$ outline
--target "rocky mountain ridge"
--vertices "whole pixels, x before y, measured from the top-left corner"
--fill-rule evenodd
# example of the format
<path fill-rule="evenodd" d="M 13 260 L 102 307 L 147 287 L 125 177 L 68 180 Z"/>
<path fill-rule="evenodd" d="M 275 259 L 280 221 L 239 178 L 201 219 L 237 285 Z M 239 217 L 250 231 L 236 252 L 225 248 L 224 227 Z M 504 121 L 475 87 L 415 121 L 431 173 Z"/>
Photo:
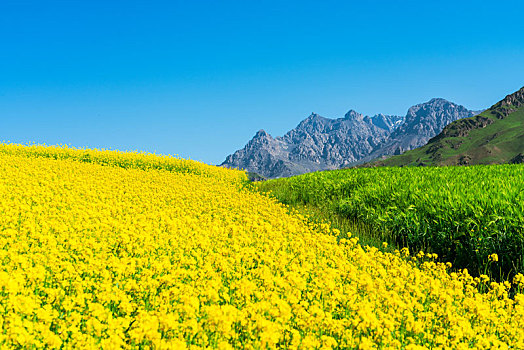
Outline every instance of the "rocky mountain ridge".
<path fill-rule="evenodd" d="M 432 138 L 439 134 L 447 125 L 457 120 L 474 116 L 483 111 L 473 111 L 469 110 L 463 106 L 453 103 L 441 98 L 435 98 L 425 103 L 415 105 L 408 109 L 404 123 L 391 134 L 387 141 L 382 144 L 369 155 L 361 161 L 367 161 L 384 156 L 401 154 L 406 151 L 411 150 L 424 145 Z"/>
<path fill-rule="evenodd" d="M 369 159 L 406 151 L 423 145 L 431 138 L 438 134 L 446 125 L 455 120 L 472 116 L 475 112 L 443 99 L 433 99 L 428 102 L 416 105 L 410 108 L 405 116 L 379 114 L 369 117 L 352 110 L 348 111 L 343 118 L 331 119 L 313 113 L 282 137 L 273 137 L 263 130 L 258 131 L 245 147 L 228 156 L 221 166 L 238 168 L 257 173 L 269 178 L 285 177 L 313 171 L 333 169 L 350 166 Z"/>
<path fill-rule="evenodd" d="M 436 136 L 430 139 L 426 145 L 403 154 L 365 164 L 365 166 L 420 166 L 429 165 L 433 166 L 446 165 L 470 165 L 483 164 L 524 163 L 524 87 L 519 90 L 507 96 L 480 114 L 467 118 L 457 120 L 449 124 Z"/>

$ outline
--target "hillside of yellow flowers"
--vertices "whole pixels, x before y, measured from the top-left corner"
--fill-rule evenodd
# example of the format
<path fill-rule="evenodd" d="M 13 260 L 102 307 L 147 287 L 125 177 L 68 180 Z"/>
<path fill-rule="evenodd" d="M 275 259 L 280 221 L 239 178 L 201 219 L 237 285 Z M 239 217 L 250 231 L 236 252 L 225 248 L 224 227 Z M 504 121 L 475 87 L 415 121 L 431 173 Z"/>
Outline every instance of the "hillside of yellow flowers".
<path fill-rule="evenodd" d="M 171 157 L 113 151 L 79 150 L 63 147 L 27 146 L 0 144 L 0 348 L 51 348 L 106 349 L 137 348 L 176 349 L 190 348 L 247 349 L 283 348 L 296 349 L 524 349 L 524 278 L 519 274 L 512 282 L 494 283 L 486 275 L 474 279 L 465 271 L 457 272 L 421 253 L 408 257 L 407 249 L 393 254 L 359 245 L 357 238 L 337 240 L 335 231 L 326 224 L 315 224 L 276 201 L 249 188 L 244 173 Z"/>

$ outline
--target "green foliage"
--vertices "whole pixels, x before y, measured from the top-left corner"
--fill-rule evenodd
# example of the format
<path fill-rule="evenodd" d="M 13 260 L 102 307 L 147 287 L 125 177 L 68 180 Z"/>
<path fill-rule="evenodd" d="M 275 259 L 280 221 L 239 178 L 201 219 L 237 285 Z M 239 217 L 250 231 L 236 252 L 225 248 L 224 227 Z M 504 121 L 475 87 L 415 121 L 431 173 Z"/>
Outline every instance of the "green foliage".
<path fill-rule="evenodd" d="M 480 165 L 468 167 L 439 167 L 365 168 L 311 173 L 290 178 L 267 181 L 256 185 L 260 191 L 269 192 L 284 203 L 294 206 L 307 205 L 317 207 L 336 215 L 360 222 L 384 233 L 385 237 L 401 246 L 408 246 L 412 251 L 421 249 L 438 254 L 442 260 L 452 262 L 454 266 L 467 269 L 477 274 L 484 273 L 488 266 L 492 276 L 499 279 L 524 271 L 524 165 L 500 165 L 486 166 Z M 489 264 L 489 254 L 498 254 L 500 260 L 495 264 Z"/>

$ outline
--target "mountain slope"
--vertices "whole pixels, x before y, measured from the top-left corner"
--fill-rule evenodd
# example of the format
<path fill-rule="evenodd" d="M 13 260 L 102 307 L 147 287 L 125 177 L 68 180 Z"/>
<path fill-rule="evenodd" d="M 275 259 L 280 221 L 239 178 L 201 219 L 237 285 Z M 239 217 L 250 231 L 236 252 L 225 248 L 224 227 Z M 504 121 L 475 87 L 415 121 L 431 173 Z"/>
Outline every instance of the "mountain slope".
<path fill-rule="evenodd" d="M 476 116 L 456 121 L 446 126 L 440 134 L 432 139 L 424 146 L 409 152 L 383 160 L 372 163 L 373 166 L 400 166 L 423 165 L 463 165 L 486 164 L 517 163 L 524 163 L 524 87 L 518 91 L 508 96 L 487 110 Z"/>
<path fill-rule="evenodd" d="M 334 119 L 325 118 L 313 113 L 283 136 L 274 138 L 263 130 L 258 131 L 245 147 L 228 156 L 221 166 L 244 169 L 270 178 L 285 177 L 319 170 L 336 169 L 349 166 L 384 155 L 398 153 L 424 145 L 432 137 L 438 134 L 449 122 L 476 114 L 464 107 L 442 99 L 433 99 L 428 102 L 411 107 L 405 117 L 380 114 L 370 117 L 351 110 L 342 118 Z"/>
<path fill-rule="evenodd" d="M 404 123 L 392 133 L 388 140 L 368 156 L 365 160 L 371 160 L 386 155 L 400 154 L 408 150 L 411 150 L 426 144 L 430 139 L 441 132 L 447 125 L 456 120 L 476 115 L 478 111 L 471 111 L 462 106 L 453 103 L 441 98 L 435 98 L 426 103 L 415 105 L 408 110 Z"/>

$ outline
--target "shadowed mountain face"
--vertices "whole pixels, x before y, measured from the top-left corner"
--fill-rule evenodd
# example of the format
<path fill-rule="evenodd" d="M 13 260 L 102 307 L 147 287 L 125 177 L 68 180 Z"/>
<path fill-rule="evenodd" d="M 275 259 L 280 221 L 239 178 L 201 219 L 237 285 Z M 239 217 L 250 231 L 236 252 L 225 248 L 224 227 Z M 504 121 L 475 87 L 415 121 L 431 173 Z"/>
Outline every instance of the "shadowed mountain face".
<path fill-rule="evenodd" d="M 444 165 L 464 165 L 514 163 L 524 163 L 524 87 L 518 91 L 507 96 L 487 110 L 478 115 L 455 121 L 446 126 L 437 136 L 429 140 L 425 146 L 398 156 L 374 162 L 368 165 L 375 166 Z"/>
<path fill-rule="evenodd" d="M 227 157 L 222 166 L 245 169 L 262 175 L 269 178 L 285 177 L 318 170 L 336 169 L 359 163 L 372 156 L 377 157 L 407 150 L 420 146 L 439 133 L 448 123 L 461 118 L 472 116 L 475 112 L 442 99 L 432 99 L 431 101 L 411 107 L 405 117 L 380 114 L 370 117 L 351 110 L 342 118 L 334 119 L 325 118 L 313 113 L 296 127 L 281 137 L 274 138 L 261 129 L 244 148 Z"/>

